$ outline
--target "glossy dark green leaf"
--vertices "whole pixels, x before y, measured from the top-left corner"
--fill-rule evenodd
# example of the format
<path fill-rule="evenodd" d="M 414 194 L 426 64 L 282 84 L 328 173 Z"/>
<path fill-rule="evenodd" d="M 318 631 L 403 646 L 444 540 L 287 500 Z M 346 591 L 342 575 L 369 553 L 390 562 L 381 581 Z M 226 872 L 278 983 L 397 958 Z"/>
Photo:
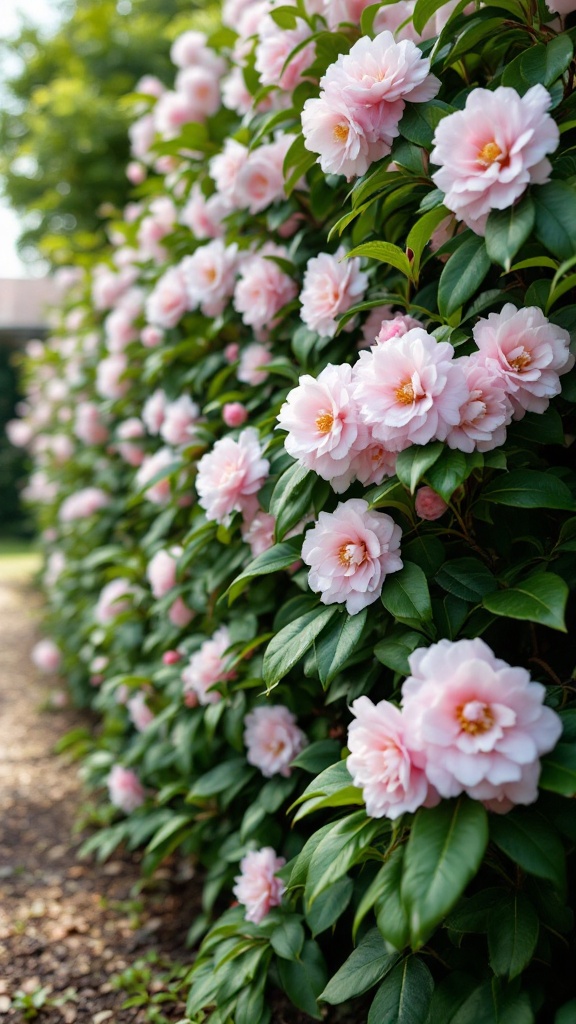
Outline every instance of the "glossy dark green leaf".
<path fill-rule="evenodd" d="M 304 944 L 305 936 L 305 932 L 302 924 L 296 916 L 292 915 L 285 917 L 270 935 L 270 943 L 275 953 L 284 959 L 295 960 L 299 958 Z"/>
<path fill-rule="evenodd" d="M 509 893 L 507 899 L 491 911 L 488 922 L 488 940 L 490 964 L 495 974 L 507 976 L 512 979 L 519 975 L 532 959 L 539 934 L 539 919 L 530 901 L 521 892 Z"/>
<path fill-rule="evenodd" d="M 428 621 L 433 617 L 427 580 L 421 568 L 413 563 L 405 562 L 402 570 L 387 576 L 382 591 L 381 599 L 384 606 L 394 617 L 400 620 L 419 620 Z"/>
<path fill-rule="evenodd" d="M 545 819 L 534 810 L 518 806 L 506 815 L 492 815 L 490 823 L 490 838 L 507 856 L 527 872 L 553 882 L 561 891 L 565 883 L 564 853 L 561 841 Z"/>
<path fill-rule="evenodd" d="M 519 508 L 549 508 L 576 511 L 576 504 L 566 484 L 554 475 L 530 469 L 519 469 L 500 475 L 488 484 L 482 491 L 482 499 L 491 502 Z"/>
<path fill-rule="evenodd" d="M 400 481 L 413 493 L 417 486 L 428 469 L 437 461 L 444 449 L 442 442 L 433 442 L 424 446 L 412 445 L 398 454 L 396 465 L 396 473 Z"/>
<path fill-rule="evenodd" d="M 275 686 L 277 682 L 287 674 L 313 644 L 315 639 L 321 631 L 338 612 L 338 608 L 321 606 L 313 609 L 288 624 L 273 637 L 268 646 L 264 655 L 263 668 L 263 678 L 268 688 Z"/>
<path fill-rule="evenodd" d="M 476 469 L 481 469 L 483 465 L 483 455 L 478 452 L 466 453 L 446 447 L 440 456 L 425 474 L 426 481 L 445 501 L 449 502 L 455 490 L 463 484 Z"/>
<path fill-rule="evenodd" d="M 366 623 L 368 613 L 366 607 L 354 615 L 343 612 L 336 616 L 322 632 L 315 642 L 316 662 L 321 683 L 325 688 L 329 685 L 355 650 L 359 642 Z"/>
<path fill-rule="evenodd" d="M 255 578 L 264 575 L 278 572 L 289 567 L 299 558 L 301 549 L 301 540 L 287 540 L 268 549 L 256 557 L 248 566 L 232 583 L 226 592 L 229 600 L 229 604 L 233 603 L 246 586 Z"/>
<path fill-rule="evenodd" d="M 464 600 L 476 603 L 486 595 L 496 590 L 498 586 L 496 579 L 487 567 L 477 558 L 465 557 L 446 561 L 436 574 L 436 582 L 445 590 Z"/>
<path fill-rule="evenodd" d="M 413 630 L 396 631 L 375 645 L 374 653 L 380 662 L 394 671 L 407 675 L 410 671 L 408 659 L 415 649 L 426 644 L 425 638 L 419 633 Z"/>
<path fill-rule="evenodd" d="M 395 965 L 380 986 L 370 1007 L 367 1024 L 422 1024 L 427 1018 L 434 986 L 432 975 L 424 962 L 413 954 Z"/>
<path fill-rule="evenodd" d="M 569 592 L 568 584 L 559 576 L 549 572 L 543 572 L 534 575 L 507 589 L 488 594 L 482 601 L 484 608 L 496 615 L 538 623 L 566 633 L 565 610 Z"/>
<path fill-rule="evenodd" d="M 366 935 L 344 963 L 330 980 L 320 997 L 321 1001 L 336 1005 L 363 994 L 380 981 L 395 965 L 399 959 L 398 954 L 390 954 L 386 949 L 384 941 L 378 929 L 374 928 Z"/>
<path fill-rule="evenodd" d="M 475 875 L 481 863 L 488 840 L 487 812 L 479 802 L 462 797 L 457 800 L 444 801 L 432 809 L 420 809 L 416 814 L 406 849 L 401 889 L 402 900 L 409 920 L 412 949 L 419 949 L 428 939 L 434 930 L 459 899 L 468 883 Z"/>
<path fill-rule="evenodd" d="M 352 879 L 345 876 L 323 892 L 305 912 L 306 920 L 314 937 L 332 927 L 346 910 L 352 896 L 354 885 Z"/>
<path fill-rule="evenodd" d="M 532 189 L 536 212 L 535 231 L 540 242 L 555 256 L 562 260 L 567 260 L 576 254 L 576 194 L 573 188 L 566 182 L 554 180 L 542 186 Z"/>
<path fill-rule="evenodd" d="M 486 246 L 483 238 L 475 234 L 466 239 L 450 257 L 445 266 L 440 277 L 438 292 L 438 305 L 440 313 L 445 317 L 449 317 L 469 300 L 480 287 L 490 269 L 491 261 L 486 250 Z"/>
<path fill-rule="evenodd" d="M 504 210 L 492 210 L 488 218 L 485 235 L 487 252 L 490 259 L 508 271 L 516 254 L 529 237 L 535 224 L 535 206 L 530 196 L 526 196 L 519 204 L 511 206 Z"/>
<path fill-rule="evenodd" d="M 553 751 L 545 756 L 542 760 L 542 771 L 538 787 L 573 798 L 576 794 L 576 744 L 560 742 Z"/>
<path fill-rule="evenodd" d="M 312 940 L 305 941 L 300 961 L 293 961 L 280 958 L 277 962 L 279 976 L 282 987 L 293 1004 L 314 1019 L 321 1020 L 322 1016 L 317 1001 L 325 985 L 327 973 L 324 958 L 318 944 Z"/>

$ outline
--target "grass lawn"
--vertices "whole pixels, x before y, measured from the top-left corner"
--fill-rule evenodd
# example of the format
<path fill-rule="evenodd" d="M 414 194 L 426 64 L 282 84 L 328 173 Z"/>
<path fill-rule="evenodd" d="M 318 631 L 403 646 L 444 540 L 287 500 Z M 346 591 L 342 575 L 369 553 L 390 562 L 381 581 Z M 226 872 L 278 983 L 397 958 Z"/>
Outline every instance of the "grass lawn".
<path fill-rule="evenodd" d="M 28 541 L 18 538 L 0 537 L 0 582 L 12 580 L 23 580 L 31 578 L 41 567 L 41 556 L 34 541 Z"/>

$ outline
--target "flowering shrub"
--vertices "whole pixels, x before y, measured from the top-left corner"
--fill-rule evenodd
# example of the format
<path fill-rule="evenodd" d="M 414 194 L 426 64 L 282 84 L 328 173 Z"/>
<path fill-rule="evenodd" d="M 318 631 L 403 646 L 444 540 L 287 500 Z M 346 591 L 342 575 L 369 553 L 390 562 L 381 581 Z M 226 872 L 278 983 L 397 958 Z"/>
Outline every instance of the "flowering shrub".
<path fill-rule="evenodd" d="M 189 1018 L 206 1013 L 213 1024 L 271 1021 L 267 986 L 279 986 L 305 1015 L 321 1020 L 328 1006 L 350 1001 L 357 1019 L 422 1024 L 565 1022 L 573 1011 L 569 952 L 574 924 L 566 887 L 576 833 L 574 654 L 567 630 L 574 622 L 576 475 L 574 468 L 576 195 L 574 62 L 571 11 L 513 0 L 486 2 L 299 0 L 293 5 L 225 0 L 222 26 L 211 39 L 192 29 L 175 40 L 175 90 L 146 79 L 135 97 L 130 179 L 139 184 L 134 203 L 109 223 L 110 248 L 90 274 L 75 274 L 45 350 L 30 351 L 24 430 L 37 465 L 27 489 L 44 531 L 50 628 L 75 694 L 102 714 L 102 734 L 91 750 L 80 740 L 87 779 L 109 792 L 108 825 L 86 844 L 104 858 L 121 842 L 143 847 L 146 872 L 176 850 L 205 866 L 203 915 L 192 923 L 191 940 L 205 936 L 190 974 Z"/>

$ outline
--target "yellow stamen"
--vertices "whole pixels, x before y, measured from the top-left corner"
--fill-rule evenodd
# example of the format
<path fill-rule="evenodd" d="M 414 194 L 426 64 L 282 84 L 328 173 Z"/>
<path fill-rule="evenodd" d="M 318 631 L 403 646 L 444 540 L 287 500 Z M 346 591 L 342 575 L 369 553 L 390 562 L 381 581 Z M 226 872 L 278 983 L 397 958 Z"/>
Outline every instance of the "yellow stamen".
<path fill-rule="evenodd" d="M 494 162 L 502 155 L 502 151 L 495 141 L 487 142 L 478 153 L 478 161 L 488 166 Z"/>
<path fill-rule="evenodd" d="M 480 710 L 480 714 L 474 718 L 467 718 L 465 714 L 465 705 L 461 705 L 456 710 L 456 716 L 462 730 L 473 736 L 487 732 L 494 726 L 494 716 L 491 709 L 488 705 L 483 705 Z"/>
<path fill-rule="evenodd" d="M 333 129 L 333 137 L 337 142 L 344 143 L 347 141 L 349 133 L 349 126 L 345 124 L 336 124 Z"/>
<path fill-rule="evenodd" d="M 395 393 L 397 400 L 400 404 L 407 405 L 412 403 L 415 398 L 412 382 L 409 380 L 403 383 L 396 389 Z"/>
<path fill-rule="evenodd" d="M 517 372 L 521 372 L 531 364 L 531 356 L 525 349 L 520 354 L 511 360 L 509 360 L 509 366 Z"/>
<path fill-rule="evenodd" d="M 334 421 L 334 417 L 329 413 L 326 412 L 319 415 L 316 420 L 316 424 L 317 428 L 321 433 L 325 434 L 331 431 Z"/>

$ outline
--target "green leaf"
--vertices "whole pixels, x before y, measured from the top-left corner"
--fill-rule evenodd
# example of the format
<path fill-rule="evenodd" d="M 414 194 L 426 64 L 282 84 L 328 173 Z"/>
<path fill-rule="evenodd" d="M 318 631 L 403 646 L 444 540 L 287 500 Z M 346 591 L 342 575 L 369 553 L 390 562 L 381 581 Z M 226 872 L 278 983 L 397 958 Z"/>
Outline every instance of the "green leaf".
<path fill-rule="evenodd" d="M 554 180 L 533 190 L 533 196 L 536 212 L 535 232 L 538 240 L 555 256 L 562 260 L 567 260 L 576 254 L 576 194 L 573 188 L 566 182 Z"/>
<path fill-rule="evenodd" d="M 321 631 L 340 610 L 336 607 L 322 607 L 315 608 L 294 620 L 278 632 L 270 642 L 264 654 L 263 669 L 263 679 L 269 689 L 275 686 L 290 670 L 300 659 L 313 644 L 315 639 Z"/>
<path fill-rule="evenodd" d="M 346 254 L 346 258 L 361 256 L 367 257 L 389 265 L 395 268 L 410 279 L 412 275 L 412 270 L 410 262 L 404 251 L 397 246 L 387 242 L 381 241 L 375 242 L 368 242 L 355 247 L 351 251 Z"/>
<path fill-rule="evenodd" d="M 167 840 L 189 830 L 194 826 L 194 819 L 192 814 L 180 814 L 175 815 L 160 828 L 146 848 L 146 852 L 151 853 L 163 844 Z"/>
<path fill-rule="evenodd" d="M 510 991 L 501 991 L 497 982 L 487 981 L 474 990 L 460 1005 L 455 1014 L 447 1020 L 443 1017 L 442 1024 L 534 1024 L 535 1019 L 528 993 L 524 991 L 518 992 L 515 987 Z"/>
<path fill-rule="evenodd" d="M 325 985 L 327 973 L 323 956 L 317 943 L 312 940 L 307 940 L 304 945 L 300 961 L 291 961 L 280 958 L 277 963 L 281 985 L 291 1001 L 302 1011 L 317 1020 L 321 1020 L 322 1016 L 317 1001 Z"/>
<path fill-rule="evenodd" d="M 529 237 L 534 226 L 536 213 L 534 204 L 530 196 L 526 196 L 518 205 L 512 206 L 505 210 L 492 210 L 489 215 L 486 227 L 486 248 L 489 258 L 494 262 L 499 264 L 505 271 L 509 271 L 513 258 Z"/>
<path fill-rule="evenodd" d="M 417 957 L 412 955 L 405 958 L 401 963 L 397 963 L 382 983 L 377 992 L 369 1011 L 367 1024 L 421 1024 L 426 1021 L 434 988 L 434 982 L 428 967 Z"/>
<path fill-rule="evenodd" d="M 491 264 L 483 237 L 475 235 L 470 235 L 449 258 L 440 277 L 438 292 L 438 308 L 443 317 L 449 317 L 468 301 L 481 285 L 489 271 Z"/>
<path fill-rule="evenodd" d="M 505 815 L 492 815 L 490 825 L 490 838 L 507 856 L 527 872 L 550 881 L 560 890 L 564 890 L 565 878 L 564 849 L 560 840 L 548 821 L 532 809 L 517 807 Z"/>
<path fill-rule="evenodd" d="M 415 32 L 420 36 L 425 26 L 438 10 L 446 4 L 447 0 L 417 0 L 413 13 L 412 20 Z"/>
<path fill-rule="evenodd" d="M 275 953 L 280 957 L 289 960 L 294 960 L 298 959 L 303 948 L 305 937 L 305 931 L 299 919 L 295 916 L 286 916 L 270 935 L 270 943 Z"/>
<path fill-rule="evenodd" d="M 563 34 L 556 37 L 548 44 L 539 43 L 528 48 L 511 61 L 505 69 L 502 78 L 502 85 L 515 87 L 523 95 L 532 85 L 541 84 L 548 88 L 561 76 L 568 67 L 573 55 L 573 48 L 569 35 Z"/>
<path fill-rule="evenodd" d="M 363 994 L 380 981 L 398 962 L 398 954 L 388 954 L 384 941 L 378 929 L 371 929 L 329 982 L 320 995 L 320 999 L 332 1005 L 336 1005 Z"/>
<path fill-rule="evenodd" d="M 551 474 L 529 469 L 519 469 L 500 475 L 488 484 L 482 492 L 482 499 L 494 503 L 523 508 L 549 508 L 576 511 L 576 504 L 567 486 L 557 477 Z"/>
<path fill-rule="evenodd" d="M 315 741 L 307 746 L 296 756 L 290 764 L 294 767 L 299 767 L 317 776 L 327 768 L 335 763 L 339 762 L 341 749 L 341 744 L 336 740 L 327 739 Z"/>
<path fill-rule="evenodd" d="M 521 893 L 509 893 L 508 899 L 502 902 L 490 912 L 488 923 L 488 939 L 490 964 L 495 974 L 507 976 L 512 979 L 519 975 L 532 959 L 539 934 L 539 919 L 530 901 Z"/>
<path fill-rule="evenodd" d="M 542 771 L 539 781 L 539 787 L 569 797 L 576 796 L 576 745 L 572 743 L 559 743 L 552 752 L 542 759 Z"/>
<path fill-rule="evenodd" d="M 572 999 L 569 1003 L 564 1004 L 558 1011 L 554 1019 L 554 1024 L 573 1024 L 576 1020 L 576 999 Z"/>
<path fill-rule="evenodd" d="M 314 937 L 330 928 L 345 911 L 350 901 L 354 887 L 352 879 L 343 877 L 319 896 L 310 908 L 306 908 L 306 919 Z"/>
<path fill-rule="evenodd" d="M 561 577 L 549 572 L 542 572 L 528 578 L 508 589 L 489 594 L 482 601 L 484 608 L 495 615 L 534 622 L 565 632 L 565 610 L 569 592 L 568 585 Z"/>
<path fill-rule="evenodd" d="M 433 442 L 424 446 L 412 445 L 398 454 L 396 465 L 396 474 L 401 482 L 413 493 L 425 473 L 437 460 L 444 450 L 443 442 Z"/>
<path fill-rule="evenodd" d="M 364 852 L 379 832 L 388 827 L 388 823 L 367 818 L 364 810 L 359 810 L 336 822 L 323 838 L 311 857 L 306 886 L 306 899 L 311 906 L 316 898 L 337 880 L 345 875 L 351 867 L 363 858 Z"/>
<path fill-rule="evenodd" d="M 462 485 L 474 470 L 482 468 L 483 464 L 483 456 L 478 452 L 466 453 L 446 447 L 438 459 L 425 474 L 426 480 L 433 490 L 441 496 L 445 501 L 449 502 L 455 490 Z"/>
<path fill-rule="evenodd" d="M 353 615 L 341 612 L 320 635 L 315 645 L 316 653 L 316 660 L 320 681 L 325 689 L 330 684 L 354 652 L 359 642 L 367 620 L 367 608 Z"/>
<path fill-rule="evenodd" d="M 244 757 L 236 757 L 219 764 L 198 779 L 194 784 L 188 796 L 188 800 L 204 799 L 221 793 L 228 789 L 231 784 L 236 784 L 244 775 L 247 779 L 254 773 L 251 769 L 247 772 L 247 764 Z"/>
<path fill-rule="evenodd" d="M 394 850 L 377 876 L 379 893 L 376 902 L 377 924 L 383 938 L 399 951 L 405 948 L 409 942 L 410 932 L 408 918 L 401 897 L 401 884 L 404 867 L 404 856 L 406 847 L 402 845 Z"/>
<path fill-rule="evenodd" d="M 441 205 L 429 211 L 419 218 L 410 230 L 406 240 L 406 250 L 411 249 L 413 254 L 412 267 L 413 277 L 418 278 L 422 254 L 433 233 L 440 223 L 449 216 L 449 211 Z"/>
<path fill-rule="evenodd" d="M 462 797 L 455 801 L 444 801 L 432 809 L 421 809 L 417 812 L 405 853 L 405 868 L 402 880 L 401 895 L 409 920 L 412 949 L 419 949 L 428 939 L 436 927 L 453 907 L 480 866 L 488 841 L 488 829 L 487 812 L 481 803 Z"/>
<path fill-rule="evenodd" d="M 400 123 L 400 129 L 401 137 L 420 147 L 430 150 L 432 146 L 435 130 L 440 121 L 448 114 L 453 112 L 454 108 L 439 100 L 434 100 L 424 103 L 408 104 Z"/>
<path fill-rule="evenodd" d="M 281 541 L 286 533 L 308 512 L 312 504 L 312 493 L 318 478 L 314 473 L 304 468 L 298 463 L 294 463 L 279 477 L 271 497 L 269 511 L 276 519 L 275 532 L 276 540 Z"/>
<path fill-rule="evenodd" d="M 289 567 L 300 557 L 301 549 L 301 540 L 287 540 L 281 543 L 276 544 L 256 557 L 248 566 L 231 584 L 226 592 L 230 605 L 234 602 L 250 581 L 259 576 L 277 572 Z"/>
<path fill-rule="evenodd" d="M 436 575 L 436 582 L 445 590 L 464 600 L 476 603 L 486 595 L 491 593 L 497 589 L 497 581 L 489 570 L 479 559 L 466 557 L 445 562 Z"/>
<path fill-rule="evenodd" d="M 402 570 L 387 576 L 382 590 L 381 599 L 385 608 L 398 620 L 408 620 L 410 625 L 415 621 L 430 621 L 432 617 L 432 611 L 427 580 L 421 568 L 412 562 L 405 562 Z"/>
<path fill-rule="evenodd" d="M 374 654 L 380 662 L 393 671 L 408 675 L 410 671 L 408 659 L 414 650 L 426 643 L 424 637 L 416 631 L 397 631 L 375 645 Z"/>

